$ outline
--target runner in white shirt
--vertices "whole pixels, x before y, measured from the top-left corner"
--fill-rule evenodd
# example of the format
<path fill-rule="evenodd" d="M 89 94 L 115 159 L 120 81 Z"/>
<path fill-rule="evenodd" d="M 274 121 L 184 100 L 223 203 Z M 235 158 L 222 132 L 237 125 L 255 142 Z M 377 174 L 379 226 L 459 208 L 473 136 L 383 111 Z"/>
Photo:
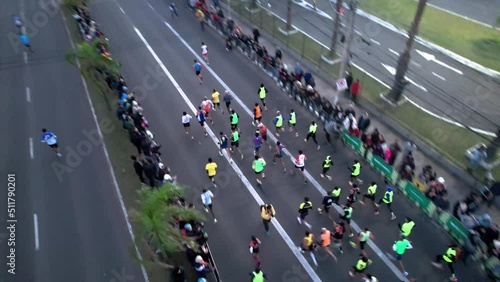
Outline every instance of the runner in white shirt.
<path fill-rule="evenodd" d="M 203 41 L 201 47 L 202 53 L 202 55 L 207 64 L 208 65 L 209 65 L 208 54 L 208 49 L 207 44 L 206 46 L 204 42 Z"/>
<path fill-rule="evenodd" d="M 191 134 L 191 139 L 194 139 L 194 137 L 191 133 L 190 128 L 190 121 L 192 118 L 192 116 L 191 116 L 185 112 L 183 112 L 182 119 L 182 123 L 186 134 Z"/>
<path fill-rule="evenodd" d="M 295 169 L 291 171 L 292 175 L 295 175 L 295 170 L 300 171 L 304 178 L 304 183 L 308 183 L 304 172 L 305 170 L 305 160 L 307 159 L 305 155 L 301 149 L 300 151 L 299 149 L 298 154 L 295 159 L 292 159 L 293 164 L 294 162 Z"/>
<path fill-rule="evenodd" d="M 214 105 L 212 101 L 207 98 L 207 96 L 205 96 L 204 99 L 201 104 L 202 109 L 205 111 L 205 117 L 210 120 L 211 124 L 214 125 L 214 123 L 212 119 L 211 120 L 210 112 L 214 107 Z"/>
<path fill-rule="evenodd" d="M 204 208 L 207 213 L 210 211 L 211 214 L 214 219 L 214 223 L 217 223 L 217 219 L 215 217 L 212 206 L 212 198 L 214 197 L 213 193 L 210 190 L 204 189 L 201 195 L 202 204 L 204 205 Z"/>

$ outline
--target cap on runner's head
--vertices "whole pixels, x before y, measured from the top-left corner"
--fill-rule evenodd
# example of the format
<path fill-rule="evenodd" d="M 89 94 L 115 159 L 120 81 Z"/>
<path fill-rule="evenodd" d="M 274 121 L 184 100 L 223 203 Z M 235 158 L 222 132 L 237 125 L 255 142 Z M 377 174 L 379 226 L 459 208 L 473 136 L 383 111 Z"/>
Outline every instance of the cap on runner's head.
<path fill-rule="evenodd" d="M 195 258 L 195 262 L 198 263 L 199 263 L 203 262 L 203 258 L 199 255 L 198 254 Z"/>
<path fill-rule="evenodd" d="M 260 128 L 264 127 L 263 123 L 259 123 L 258 126 Z"/>
<path fill-rule="evenodd" d="M 321 230 L 321 232 L 325 232 L 328 230 L 324 227 L 322 227 Z"/>
<path fill-rule="evenodd" d="M 445 183 L 445 179 L 443 177 L 439 177 L 437 180 L 439 183 L 444 184 Z"/>
<path fill-rule="evenodd" d="M 388 192 L 389 191 L 393 191 L 393 188 L 389 186 L 386 186 Z"/>
<path fill-rule="evenodd" d="M 198 278 L 197 282 L 206 282 L 208 281 L 204 278 L 200 277 L 201 278 Z"/>
<path fill-rule="evenodd" d="M 191 224 L 188 223 L 184 225 L 184 229 L 189 230 L 193 229 L 192 228 Z"/>
<path fill-rule="evenodd" d="M 229 94 L 229 91 L 227 90 L 225 90 L 225 94 Z"/>
<path fill-rule="evenodd" d="M 207 96 L 204 96 L 204 100 L 207 100 L 208 99 Z"/>
<path fill-rule="evenodd" d="M 276 114 L 279 115 L 280 113 L 280 111 L 277 111 Z"/>

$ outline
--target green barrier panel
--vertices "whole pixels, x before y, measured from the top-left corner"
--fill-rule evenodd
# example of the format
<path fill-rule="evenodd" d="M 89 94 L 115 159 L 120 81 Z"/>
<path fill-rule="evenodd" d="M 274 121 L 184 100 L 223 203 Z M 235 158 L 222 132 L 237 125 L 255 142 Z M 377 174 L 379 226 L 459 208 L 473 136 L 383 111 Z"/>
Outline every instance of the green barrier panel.
<path fill-rule="evenodd" d="M 465 227 L 462 224 L 458 219 L 452 216 L 451 215 L 447 223 L 447 227 L 449 228 L 449 233 L 463 246 L 468 239 L 469 237 L 469 230 Z"/>
<path fill-rule="evenodd" d="M 378 156 L 372 156 L 372 159 L 370 163 L 372 163 L 374 168 L 380 173 L 391 183 L 396 183 L 396 182 L 398 178 L 398 173 L 383 159 Z"/>
<path fill-rule="evenodd" d="M 434 203 L 429 199 L 417 188 L 413 185 L 407 181 L 405 181 L 406 183 L 405 188 L 404 188 L 409 199 L 413 201 L 417 206 L 421 208 L 421 210 L 425 212 L 429 217 L 433 218 L 435 215 L 437 211 L 437 209 Z"/>
<path fill-rule="evenodd" d="M 343 137 L 345 141 L 346 144 L 353 148 L 356 153 L 361 154 L 362 143 L 361 140 L 355 137 L 348 135 L 350 134 L 346 131 L 343 132 Z"/>

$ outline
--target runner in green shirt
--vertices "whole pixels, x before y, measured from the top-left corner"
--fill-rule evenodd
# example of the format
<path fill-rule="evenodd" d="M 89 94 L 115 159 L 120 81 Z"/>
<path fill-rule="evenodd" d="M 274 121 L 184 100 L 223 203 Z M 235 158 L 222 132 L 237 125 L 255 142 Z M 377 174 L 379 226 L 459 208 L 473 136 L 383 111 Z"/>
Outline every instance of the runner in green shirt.
<path fill-rule="evenodd" d="M 257 155 L 255 155 L 255 159 L 252 164 L 252 167 L 255 172 L 256 176 L 256 180 L 258 184 L 262 185 L 262 181 L 264 177 L 265 179 L 265 175 L 263 172 L 264 168 L 266 164 L 263 158 L 262 158 Z"/>
<path fill-rule="evenodd" d="M 404 276 L 408 276 L 408 272 L 405 271 L 404 265 L 402 261 L 402 257 L 406 250 L 412 248 L 410 241 L 407 240 L 405 236 L 401 235 L 400 236 L 399 240 L 395 242 L 393 246 L 393 250 L 396 254 L 395 260 L 399 262 L 399 265 Z"/>

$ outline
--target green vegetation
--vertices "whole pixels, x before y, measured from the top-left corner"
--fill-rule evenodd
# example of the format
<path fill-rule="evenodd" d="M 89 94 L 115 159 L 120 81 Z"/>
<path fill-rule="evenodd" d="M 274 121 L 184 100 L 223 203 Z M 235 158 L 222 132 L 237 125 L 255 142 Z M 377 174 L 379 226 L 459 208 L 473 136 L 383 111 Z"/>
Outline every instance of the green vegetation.
<path fill-rule="evenodd" d="M 420 27 L 419 35 L 424 38 L 438 45 L 454 52 L 484 66 L 495 70 L 500 71 L 500 37 L 500 31 L 473 22 L 428 6 L 425 11 L 423 17 Z M 418 3 L 412 0 L 365 0 L 360 2 L 359 9 L 376 16 L 405 30 L 409 30 L 410 25 L 416 11 Z"/>
<path fill-rule="evenodd" d="M 115 64 L 107 59 L 101 61 L 102 56 L 96 53 L 89 54 L 88 50 L 94 50 L 94 46 L 83 41 L 77 26 L 71 19 L 72 10 L 66 8 L 64 12 L 69 26 L 71 37 L 78 47 L 74 50 L 68 51 L 65 57 L 68 61 L 75 63 L 74 59 L 78 58 L 82 66 L 81 73 L 87 82 L 92 103 L 99 123 L 111 123 L 114 130 L 108 133 L 102 133 L 109 155 L 125 204 L 133 219 L 132 224 L 137 240 L 141 239 L 148 230 L 145 226 L 148 220 L 148 215 L 145 211 L 148 206 L 156 207 L 148 203 L 147 199 L 157 199 L 163 196 L 148 193 L 138 189 L 141 185 L 133 169 L 130 156 L 138 151 L 128 142 L 128 133 L 122 129 L 122 125 L 115 115 L 114 105 L 116 94 L 109 89 L 101 75 L 96 71 L 95 67 L 86 67 L 85 64 L 92 62 L 108 62 L 107 69 L 113 71 Z M 155 282 L 166 281 L 169 274 L 168 270 L 171 265 L 180 265 L 186 272 L 188 281 L 194 281 L 197 276 L 193 268 L 186 258 L 184 252 L 174 248 L 169 244 L 174 241 L 166 241 L 169 243 L 161 248 L 170 255 L 167 260 L 169 264 L 160 261 L 156 254 L 143 242 L 139 242 L 138 247 L 144 260 L 139 262 L 132 245 L 130 247 L 130 253 L 138 263 L 144 264 L 147 270 L 150 281 Z M 151 231 L 155 230 L 158 238 L 162 238 L 159 242 L 163 242 L 163 238 L 160 234 L 172 231 L 166 225 L 161 229 L 155 221 L 151 220 Z M 175 189 L 179 194 L 178 187 L 166 186 Z M 179 239 L 178 234 L 172 238 Z M 170 209 L 164 212 L 173 213 Z M 88 57 L 81 56 L 88 53 Z M 160 212 L 159 208 L 154 212 Z M 140 196 L 138 202 L 138 192 Z"/>
<path fill-rule="evenodd" d="M 469 148 L 479 143 L 488 144 L 491 139 L 482 135 L 480 135 L 467 129 L 456 126 L 431 116 L 408 102 L 396 107 L 391 107 L 380 98 L 380 94 L 387 94 L 389 89 L 357 68 L 351 68 L 354 77 L 360 79 L 362 86 L 362 100 L 369 103 L 385 116 L 396 121 L 415 136 L 425 142 L 435 150 L 465 170 L 467 163 L 465 155 L 465 151 Z M 337 78 L 339 64 L 331 66 L 321 61 L 319 56 L 328 54 L 326 49 L 304 49 L 303 46 L 320 45 L 305 35 L 299 33 L 289 36 L 284 36 L 278 31 L 278 27 L 283 28 L 286 24 L 276 17 L 269 16 L 267 12 L 263 11 L 251 14 L 244 8 L 244 4 L 234 0 L 235 3 L 231 2 L 233 9 L 256 25 L 264 28 L 267 32 L 290 48 L 301 54 L 323 71 L 334 79 Z M 496 179 L 500 179 L 500 166 L 491 171 Z M 484 179 L 484 171 L 478 171 L 473 175 L 481 181 Z M 304 44 L 303 40 L 309 41 Z M 266 22 L 263 26 L 262 22 Z"/>

